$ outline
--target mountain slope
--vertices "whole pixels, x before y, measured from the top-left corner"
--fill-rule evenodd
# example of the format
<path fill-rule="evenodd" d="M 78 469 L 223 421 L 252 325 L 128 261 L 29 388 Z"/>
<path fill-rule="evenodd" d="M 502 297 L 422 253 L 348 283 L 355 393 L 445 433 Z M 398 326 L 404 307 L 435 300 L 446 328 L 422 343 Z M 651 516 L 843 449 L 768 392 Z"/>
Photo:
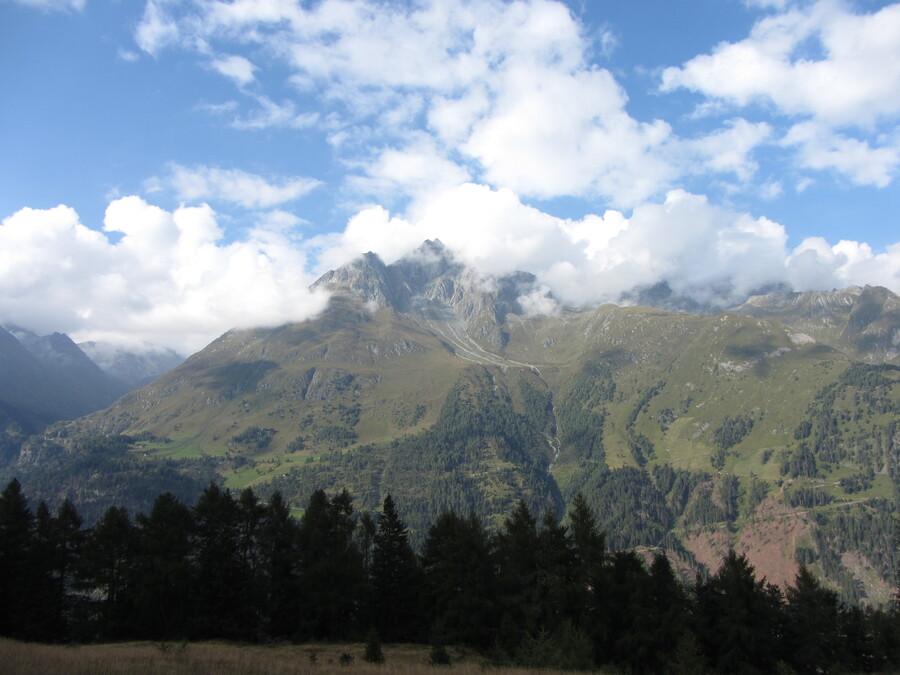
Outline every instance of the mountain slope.
<path fill-rule="evenodd" d="M 791 327 L 808 334 L 817 340 L 834 346 L 857 358 L 873 363 L 889 361 L 900 364 L 900 298 L 885 287 L 849 287 L 840 291 L 775 294 L 754 296 L 732 311 L 752 316 L 778 320 Z"/>
<path fill-rule="evenodd" d="M 15 327 L 10 331 L 0 328 L 0 405 L 12 421 L 33 432 L 56 420 L 75 418 L 107 406 L 127 390 L 125 385 L 102 372 L 67 336 L 57 333 L 43 337 Z"/>
<path fill-rule="evenodd" d="M 18 468 L 39 467 L 43 456 L 79 456 L 78 439 L 93 434 L 130 444 L 128 457 L 171 460 L 188 472 L 213 467 L 231 488 L 251 485 L 264 495 L 278 489 L 299 505 L 317 488 L 349 488 L 362 509 L 376 509 L 387 492 L 393 494 L 416 538 L 440 510 L 475 511 L 496 526 L 521 497 L 537 512 L 561 511 L 581 491 L 599 512 L 612 547 L 665 547 L 687 570 L 716 563 L 730 545 L 745 550 L 772 582 L 791 582 L 799 560 L 810 564 L 851 599 L 885 600 L 896 548 L 890 538 L 900 439 L 900 367 L 860 363 L 839 348 L 847 330 L 818 330 L 823 342 L 811 337 L 823 315 L 834 325 L 857 326 L 857 337 L 876 325 L 891 331 L 893 296 L 874 291 L 881 318 L 860 319 L 867 289 L 817 303 L 784 301 L 777 321 L 736 314 L 710 316 L 636 307 L 605 306 L 547 316 L 526 316 L 518 298 L 535 291 L 534 277 L 524 274 L 484 280 L 455 262 L 438 242 L 427 242 L 420 250 L 389 266 L 371 254 L 325 276 L 317 284 L 334 294 L 327 310 L 315 320 L 269 329 L 230 331 L 165 376 L 26 448 Z M 779 301 L 771 298 L 754 304 L 774 313 Z"/>

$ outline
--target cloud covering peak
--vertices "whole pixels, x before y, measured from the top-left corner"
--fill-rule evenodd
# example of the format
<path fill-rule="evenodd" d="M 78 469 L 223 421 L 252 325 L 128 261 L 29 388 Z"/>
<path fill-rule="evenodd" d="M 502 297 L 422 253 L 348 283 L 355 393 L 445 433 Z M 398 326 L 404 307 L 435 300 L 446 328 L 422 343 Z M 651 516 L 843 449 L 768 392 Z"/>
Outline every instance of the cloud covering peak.
<path fill-rule="evenodd" d="M 782 284 L 801 291 L 875 282 L 900 292 L 900 244 L 876 255 L 866 244 L 844 240 L 834 245 L 813 237 L 789 251 L 784 227 L 770 220 L 714 206 L 704 197 L 674 189 L 663 202 L 637 207 L 630 216 L 612 210 L 578 220 L 559 219 L 521 202 L 514 193 L 467 182 L 436 194 L 421 206 L 416 220 L 394 215 L 378 205 L 361 210 L 340 233 L 299 240 L 294 223 L 274 217 L 252 229 L 242 241 L 224 242 L 216 214 L 208 205 L 181 207 L 169 212 L 135 195 L 114 200 L 107 209 L 103 234 L 84 226 L 73 209 L 63 206 L 45 210 L 25 208 L 0 223 L 0 285 L 8 291 L 0 297 L 0 317 L 41 331 L 64 330 L 78 339 L 125 343 L 143 340 L 189 352 L 198 349 L 229 328 L 278 324 L 310 318 L 324 308 L 326 296 L 307 289 L 319 274 L 372 250 L 390 264 L 428 239 L 440 239 L 458 260 L 489 278 L 527 270 L 564 305 L 584 305 L 620 300 L 624 293 L 665 282 L 677 295 L 717 307 L 738 303 L 755 290 Z M 534 302 L 533 311 L 549 311 L 551 306 Z"/>
<path fill-rule="evenodd" d="M 0 7 L 18 21 L 4 86 L 10 91 L 0 138 L 19 159 L 0 168 L 0 181 L 19 202 L 0 197 L 0 318 L 40 330 L 64 330 L 80 340 L 149 341 L 183 350 L 197 349 L 228 328 L 300 320 L 322 309 L 325 298 L 307 289 L 319 275 L 371 250 L 390 263 L 429 239 L 441 239 L 460 261 L 486 276 L 528 271 L 562 303 L 577 305 L 634 298 L 637 291 L 664 283 L 682 298 L 721 307 L 742 301 L 749 292 L 776 287 L 810 290 L 876 283 L 900 292 L 897 204 L 900 151 L 900 3 L 845 0 L 760 0 L 714 3 L 581 3 L 552 0 L 319 0 L 151 0 L 107 6 L 80 0 L 20 0 Z M 47 106 L 47 96 L 68 93 L 78 106 Z M 528 299 L 529 312 L 549 310 L 545 294 Z M 57 40 L 31 42 L 52 29 Z"/>

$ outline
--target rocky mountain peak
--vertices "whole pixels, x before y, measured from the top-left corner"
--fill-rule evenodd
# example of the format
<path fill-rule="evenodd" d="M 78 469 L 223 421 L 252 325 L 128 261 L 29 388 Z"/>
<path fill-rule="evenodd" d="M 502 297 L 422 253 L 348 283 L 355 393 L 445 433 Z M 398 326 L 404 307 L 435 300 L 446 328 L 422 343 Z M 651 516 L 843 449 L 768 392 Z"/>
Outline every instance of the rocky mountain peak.
<path fill-rule="evenodd" d="M 470 336 L 499 347 L 505 344 L 506 337 L 502 327 L 507 314 L 521 313 L 517 298 L 534 289 L 536 280 L 533 274 L 519 272 L 501 277 L 486 276 L 456 261 L 451 251 L 440 240 L 426 240 L 421 246 L 390 265 L 385 265 L 377 255 L 370 252 L 322 276 L 312 288 L 323 288 L 343 297 L 348 297 L 381 307 L 388 307 L 401 314 L 419 316 L 429 321 L 456 322 Z"/>

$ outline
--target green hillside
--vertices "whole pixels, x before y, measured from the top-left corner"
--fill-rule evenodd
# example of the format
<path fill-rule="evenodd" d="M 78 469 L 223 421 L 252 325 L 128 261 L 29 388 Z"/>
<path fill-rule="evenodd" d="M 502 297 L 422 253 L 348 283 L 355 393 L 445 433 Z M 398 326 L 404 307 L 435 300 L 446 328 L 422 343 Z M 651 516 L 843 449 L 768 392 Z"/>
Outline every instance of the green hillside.
<path fill-rule="evenodd" d="M 114 406 L 34 440 L 13 468 L 20 476 L 47 470 L 40 457 L 55 457 L 60 473 L 79 455 L 77 440 L 87 434 L 109 439 L 124 435 L 121 461 L 132 467 L 164 465 L 198 481 L 213 473 L 233 490 L 250 485 L 264 497 L 279 489 L 294 506 L 305 503 L 314 490 L 349 488 L 359 510 L 376 510 L 387 493 L 393 494 L 416 541 L 441 511 L 476 512 L 497 526 L 522 497 L 534 511 L 562 513 L 580 491 L 602 517 L 611 547 L 667 550 L 686 573 L 717 563 L 732 545 L 747 553 L 759 571 L 776 582 L 792 581 L 798 562 L 806 562 L 853 601 L 885 602 L 890 592 L 897 560 L 893 531 L 900 439 L 900 368 L 890 362 L 864 363 L 779 321 L 735 314 L 705 315 L 612 305 L 533 318 L 516 311 L 515 290 L 530 281 L 525 276 L 490 290 L 449 261 L 417 267 L 409 259 L 386 267 L 372 255 L 322 281 L 334 295 L 329 309 L 315 320 L 269 329 L 231 331 L 155 382 L 120 399 Z M 89 499 L 102 501 L 95 483 Z"/>

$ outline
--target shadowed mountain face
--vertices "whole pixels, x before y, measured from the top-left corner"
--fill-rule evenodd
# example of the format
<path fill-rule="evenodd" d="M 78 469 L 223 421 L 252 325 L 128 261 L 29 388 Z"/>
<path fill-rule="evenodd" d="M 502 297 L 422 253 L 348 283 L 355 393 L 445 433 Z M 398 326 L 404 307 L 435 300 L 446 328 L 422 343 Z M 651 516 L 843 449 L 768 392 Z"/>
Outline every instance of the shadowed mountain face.
<path fill-rule="evenodd" d="M 109 407 L 27 445 L 16 469 L 37 471 L 43 456 L 78 456 L 78 438 L 126 435 L 127 456 L 163 457 L 187 471 L 212 466 L 231 489 L 249 486 L 266 496 L 276 489 L 300 506 L 316 488 L 351 490 L 358 508 L 375 509 L 390 492 L 417 539 L 441 510 L 476 513 L 497 526 L 523 498 L 535 512 L 562 512 L 581 491 L 598 513 L 612 547 L 665 548 L 685 571 L 716 564 L 731 546 L 747 553 L 760 574 L 777 583 L 792 582 L 799 561 L 808 563 L 852 600 L 880 601 L 888 597 L 895 549 L 891 537 L 900 444 L 900 372 L 887 345 L 896 344 L 896 296 L 882 289 L 755 297 L 738 311 L 770 314 L 773 319 L 731 313 L 714 316 L 640 307 L 604 306 L 543 316 L 525 315 L 521 298 L 539 289 L 531 274 L 485 280 L 454 261 L 437 241 L 388 266 L 372 253 L 322 277 L 316 285 L 333 293 L 329 308 L 314 320 L 268 329 L 230 331 L 178 367 Z M 878 334 L 877 347 L 865 352 L 859 337 Z"/>
<path fill-rule="evenodd" d="M 15 326 L 11 331 L 0 328 L 0 403 L 14 421 L 33 432 L 58 419 L 72 419 L 107 406 L 128 390 L 128 386 L 106 374 L 77 347 L 68 336 L 58 333 L 40 336 Z"/>

